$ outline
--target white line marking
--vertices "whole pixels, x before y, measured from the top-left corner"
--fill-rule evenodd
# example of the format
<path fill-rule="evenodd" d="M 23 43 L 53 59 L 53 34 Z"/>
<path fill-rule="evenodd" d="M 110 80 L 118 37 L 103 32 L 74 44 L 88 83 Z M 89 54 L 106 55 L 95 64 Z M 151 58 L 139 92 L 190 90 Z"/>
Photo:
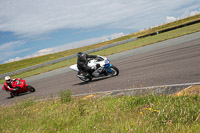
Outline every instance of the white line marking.
<path fill-rule="evenodd" d="M 153 86 L 148 87 L 136 88 L 127 89 L 119 90 L 104 91 L 90 93 L 78 94 L 72 96 L 81 96 L 94 94 L 103 93 L 120 92 L 118 91 L 129 91 L 133 90 L 148 89 L 158 88 L 169 87 L 174 87 L 178 86 L 176 87 L 180 86 L 178 87 L 183 86 L 187 86 L 196 85 L 200 85 L 200 82 L 197 82 L 193 83 L 189 83 L 175 84 L 167 85 Z"/>

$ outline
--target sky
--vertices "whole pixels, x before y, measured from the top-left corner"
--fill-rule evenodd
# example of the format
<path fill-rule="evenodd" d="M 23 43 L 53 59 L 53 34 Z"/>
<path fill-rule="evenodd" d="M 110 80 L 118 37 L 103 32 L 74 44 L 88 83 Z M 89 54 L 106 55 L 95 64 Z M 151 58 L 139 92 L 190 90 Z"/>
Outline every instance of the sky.
<path fill-rule="evenodd" d="M 155 26 L 159 25 L 192 15 L 199 14 L 200 12 L 200 0 L 0 0 L 0 64 L 38 56 L 84 46 L 112 39 L 132 33 Z"/>

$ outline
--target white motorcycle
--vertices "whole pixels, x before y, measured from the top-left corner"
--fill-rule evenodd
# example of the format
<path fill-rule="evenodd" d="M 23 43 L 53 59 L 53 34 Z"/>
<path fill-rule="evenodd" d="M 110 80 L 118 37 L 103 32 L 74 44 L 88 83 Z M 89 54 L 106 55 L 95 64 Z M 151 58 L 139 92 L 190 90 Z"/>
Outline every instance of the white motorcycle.
<path fill-rule="evenodd" d="M 92 80 L 92 78 L 95 78 L 109 76 L 117 76 L 119 73 L 119 69 L 113 65 L 111 64 L 110 63 L 110 62 L 107 57 L 100 56 L 96 56 L 98 57 L 94 59 L 88 61 L 88 67 L 89 67 L 94 71 L 91 73 L 89 73 L 89 76 L 77 76 L 83 81 L 88 82 Z M 77 65 L 78 64 L 73 64 L 75 65 L 71 65 L 70 68 L 75 71 L 79 72 Z"/>

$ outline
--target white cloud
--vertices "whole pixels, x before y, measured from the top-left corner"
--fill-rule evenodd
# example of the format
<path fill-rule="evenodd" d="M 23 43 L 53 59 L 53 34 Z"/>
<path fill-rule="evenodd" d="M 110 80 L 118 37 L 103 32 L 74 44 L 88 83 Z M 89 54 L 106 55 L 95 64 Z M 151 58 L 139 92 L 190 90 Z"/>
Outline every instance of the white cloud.
<path fill-rule="evenodd" d="M 4 63 L 10 62 L 12 62 L 8 60 L 11 60 L 9 58 L 14 55 L 18 55 L 18 54 L 31 50 L 28 48 L 24 49 L 22 49 L 16 50 L 17 49 L 14 50 L 1 52 L 0 55 L 0 61 L 4 61 Z M 16 61 L 18 60 L 14 60 L 12 61 Z M 27 58 L 22 58 L 25 59 Z M 16 58 L 18 58 L 17 56 Z"/>
<path fill-rule="evenodd" d="M 189 11 L 184 12 L 184 14 L 181 14 L 183 15 L 176 17 L 178 18 L 171 16 L 167 16 L 166 19 L 167 24 L 169 22 L 171 22 L 181 19 L 191 16 L 193 16 L 199 14 L 200 14 L 200 7 L 199 10 L 192 11 L 188 12 Z"/>
<path fill-rule="evenodd" d="M 190 13 L 190 17 L 191 16 L 195 15 L 200 14 L 200 10 L 198 11 L 193 11 Z"/>
<path fill-rule="evenodd" d="M 25 36 L 29 37 L 34 35 L 38 35 L 51 32 L 55 30 L 64 29 L 70 29 L 91 28 L 100 26 L 104 25 L 104 27 L 111 28 L 131 28 L 140 29 L 162 21 L 164 22 L 165 16 L 171 16 L 179 14 L 185 11 L 189 11 L 195 8 L 200 7 L 200 2 L 196 0 L 170 0 L 166 1 L 160 0 L 142 0 L 138 1 L 130 0 L 103 0 L 99 1 L 89 0 L 72 0 L 74 1 L 66 0 L 42 0 L 20 0 L 16 1 L 10 0 L 1 0 L 0 5 L 0 31 L 9 31 L 13 32 L 18 35 Z M 196 2 L 195 5 L 190 6 L 190 2 Z"/>
<path fill-rule="evenodd" d="M 44 55 L 51 53 L 53 53 L 54 49 L 52 48 L 46 48 L 48 49 L 43 49 L 38 51 L 38 52 L 35 54 L 39 56 Z"/>
<path fill-rule="evenodd" d="M 74 42 L 65 44 L 55 47 L 48 48 L 44 49 L 42 49 L 31 55 L 29 55 L 22 57 L 17 57 L 10 59 L 9 60 L 4 62 L 5 63 L 16 61 L 18 61 L 24 59 L 40 56 L 48 54 L 50 54 L 63 51 L 70 49 L 77 48 L 93 44 L 100 42 L 102 42 L 106 40 L 109 40 L 124 36 L 126 34 L 122 33 L 115 33 L 115 34 L 104 36 L 96 38 L 89 39 L 85 40 L 79 41 Z"/>
<path fill-rule="evenodd" d="M 15 41 L 6 43 L 0 45 L 0 50 L 1 52 L 5 50 L 12 49 L 13 49 L 17 46 L 21 45 L 25 43 L 25 41 Z"/>
<path fill-rule="evenodd" d="M 43 0 L 16 0 L 18 1 L 10 0 L 0 0 L 0 32 L 11 32 L 20 37 L 27 37 L 31 40 L 30 38 L 35 37 L 39 40 L 40 39 L 47 39 L 40 35 L 53 32 L 62 29 L 66 30 L 70 29 L 70 31 L 74 29 L 79 30 L 92 30 L 93 28 L 110 29 L 126 29 L 135 31 L 136 30 L 146 29 L 152 26 L 158 25 L 163 23 L 167 21 L 173 21 L 177 19 L 183 18 L 187 16 L 196 14 L 200 13 L 200 0 L 142 0 L 138 1 L 134 0 L 101 0 L 97 1 L 91 0 Z M 96 43 L 102 41 L 113 39 L 121 35 L 119 34 L 115 35 L 105 36 L 102 37 L 75 42 L 51 48 L 43 49 L 39 51 L 34 54 L 23 57 L 17 57 L 13 60 L 18 60 L 60 51 Z M 31 49 L 16 49 L 26 42 L 24 41 L 16 41 L 3 44 L 0 44 L 0 62 L 8 58 L 12 58 L 12 55 L 22 53 Z M 25 45 L 29 45 L 28 43 Z"/>
<path fill-rule="evenodd" d="M 168 22 L 172 22 L 178 20 L 174 17 L 171 17 L 167 16 L 166 19 L 167 24 Z"/>
<path fill-rule="evenodd" d="M 43 55 L 47 54 L 54 53 L 66 50 L 71 49 L 77 48 L 90 45 L 93 44 L 94 44 L 105 41 L 106 40 L 110 40 L 120 37 L 124 36 L 125 34 L 121 32 L 122 33 L 117 33 L 110 35 L 103 36 L 101 37 L 88 39 L 86 40 L 78 41 L 70 43 L 65 44 L 55 47 L 43 49 L 37 52 L 36 55 Z"/>
<path fill-rule="evenodd" d="M 16 41 L 5 43 L 0 45 L 0 61 L 4 61 L 5 59 L 9 58 L 13 55 L 15 55 L 29 50 L 31 49 L 24 48 L 26 49 L 22 49 L 19 47 L 25 44 L 25 41 L 23 40 L 21 41 Z"/>
<path fill-rule="evenodd" d="M 17 57 L 15 58 L 9 59 L 6 61 L 4 61 L 4 63 L 8 63 L 16 61 L 22 60 L 23 58 Z M 26 58 L 24 58 L 24 59 L 25 59 Z"/>

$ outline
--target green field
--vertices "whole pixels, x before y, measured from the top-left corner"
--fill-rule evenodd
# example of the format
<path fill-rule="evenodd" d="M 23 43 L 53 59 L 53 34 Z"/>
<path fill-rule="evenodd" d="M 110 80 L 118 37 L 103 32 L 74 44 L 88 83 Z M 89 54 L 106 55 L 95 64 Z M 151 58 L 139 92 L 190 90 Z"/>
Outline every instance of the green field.
<path fill-rule="evenodd" d="M 34 102 L 33 100 L 27 100 L 12 106 L 2 106 L 0 109 L 0 133 L 6 133 L 10 132 L 15 133 L 31 132 L 32 133 L 45 132 L 52 133 L 59 132 L 63 133 L 67 132 L 84 133 L 97 132 L 104 133 L 124 133 L 128 132 L 132 133 L 134 132 L 139 133 L 143 132 L 162 133 L 170 133 L 174 132 L 181 133 L 200 133 L 200 95 L 186 96 L 188 95 L 176 96 L 155 95 L 137 96 L 124 96 L 112 97 L 108 96 L 106 97 L 90 95 L 84 98 L 78 97 L 72 97 L 69 95 L 69 91 L 62 91 L 61 99 L 41 101 Z"/>
<path fill-rule="evenodd" d="M 134 33 L 129 35 L 112 40 L 109 41 L 96 44 L 75 49 L 65 51 L 53 54 L 46 55 L 33 58 L 31 58 L 19 61 L 3 64 L 0 65 L 0 74 L 2 74 L 14 71 L 20 69 L 39 64 L 49 61 L 53 60 L 67 56 L 75 54 L 80 51 L 85 51 L 89 50 L 103 46 L 109 45 L 109 44 L 136 37 L 142 36 L 159 31 L 170 28 L 180 25 L 185 24 L 189 22 L 194 22 L 192 21 L 200 20 L 200 15 L 195 15 L 197 16 L 194 16 L 180 20 L 170 23 L 166 24 L 153 28 L 139 32 Z M 182 33 L 178 33 L 174 32 L 174 34 L 178 34 L 173 36 L 169 35 L 169 37 L 164 39 L 166 39 L 167 39 L 191 33 L 195 32 L 200 31 L 200 26 L 197 25 L 196 27 L 190 27 L 192 28 L 188 30 L 190 31 L 184 31 L 184 34 Z M 156 42 L 164 40 L 162 39 L 158 39 Z M 63 66 L 58 65 L 57 64 L 58 68 L 63 67 Z M 46 71 L 53 70 L 51 69 L 48 70 L 49 66 Z M 149 42 L 149 44 L 152 43 L 154 42 Z M 143 46 L 143 44 L 139 44 L 142 46 Z M 124 49 L 120 50 L 123 51 L 124 51 Z M 105 55 L 108 55 L 106 52 Z M 143 42 L 141 41 L 140 41 L 141 43 Z M 112 53 L 114 52 L 109 52 Z M 55 69 L 54 66 L 53 68 Z M 62 62 L 61 64 L 63 64 Z M 123 49 L 123 46 L 122 47 Z"/>

